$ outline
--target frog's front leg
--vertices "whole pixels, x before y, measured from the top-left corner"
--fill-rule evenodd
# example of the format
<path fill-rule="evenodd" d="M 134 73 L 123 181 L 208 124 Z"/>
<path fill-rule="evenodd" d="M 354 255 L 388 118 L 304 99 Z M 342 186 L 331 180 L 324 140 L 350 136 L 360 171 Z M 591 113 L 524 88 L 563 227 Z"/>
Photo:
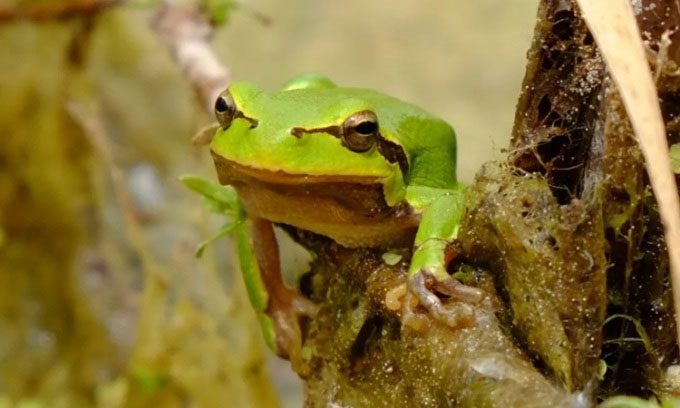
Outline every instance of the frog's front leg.
<path fill-rule="evenodd" d="M 481 290 L 463 284 L 448 274 L 446 267 L 449 260 L 456 256 L 450 252 L 452 241 L 456 238 L 463 211 L 462 191 L 453 191 L 443 194 L 431 202 L 424 211 L 414 242 L 414 250 L 408 273 L 408 285 L 402 311 L 402 317 L 405 324 L 412 326 L 418 326 L 421 319 L 413 311 L 413 298 L 424 306 L 433 318 L 450 326 L 457 327 L 464 324 L 472 318 L 470 307 L 447 308 L 442 302 L 438 294 L 468 303 L 479 303 L 484 295 Z"/>
<path fill-rule="evenodd" d="M 270 221 L 264 219 L 247 217 L 241 220 L 236 227 L 236 238 L 241 269 L 251 303 L 258 316 L 267 345 L 281 357 L 288 358 L 297 370 L 303 367 L 301 352 L 302 344 L 302 335 L 299 322 L 301 317 L 313 317 L 316 312 L 316 306 L 298 292 L 285 286 L 281 273 L 278 244 Z"/>

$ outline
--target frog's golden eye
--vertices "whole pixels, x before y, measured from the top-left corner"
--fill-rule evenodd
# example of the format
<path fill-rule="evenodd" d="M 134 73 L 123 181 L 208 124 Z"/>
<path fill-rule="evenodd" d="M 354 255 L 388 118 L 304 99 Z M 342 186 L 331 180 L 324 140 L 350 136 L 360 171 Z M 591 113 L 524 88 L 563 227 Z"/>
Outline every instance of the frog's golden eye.
<path fill-rule="evenodd" d="M 237 108 L 235 103 L 228 90 L 221 93 L 218 97 L 215 103 L 215 115 L 221 127 L 226 130 L 231 124 L 233 120 L 237 114 Z"/>
<path fill-rule="evenodd" d="M 351 150 L 357 152 L 364 152 L 372 148 L 376 143 L 379 132 L 378 122 L 376 114 L 371 111 L 362 111 L 354 114 L 345 120 L 342 127 L 342 143 Z"/>

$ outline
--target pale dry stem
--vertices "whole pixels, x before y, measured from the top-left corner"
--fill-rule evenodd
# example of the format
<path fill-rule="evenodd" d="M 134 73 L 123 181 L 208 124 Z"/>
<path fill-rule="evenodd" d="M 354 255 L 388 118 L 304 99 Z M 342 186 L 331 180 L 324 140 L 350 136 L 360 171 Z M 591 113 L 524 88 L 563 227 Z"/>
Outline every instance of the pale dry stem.
<path fill-rule="evenodd" d="M 194 90 L 205 109 L 210 112 L 217 97 L 229 84 L 232 80 L 229 70 L 220 63 L 210 46 L 210 42 L 213 32 L 213 27 L 198 6 L 177 5 L 167 0 L 159 9 L 151 25 L 161 41 L 168 49 L 175 62 L 182 72 L 185 78 Z"/>

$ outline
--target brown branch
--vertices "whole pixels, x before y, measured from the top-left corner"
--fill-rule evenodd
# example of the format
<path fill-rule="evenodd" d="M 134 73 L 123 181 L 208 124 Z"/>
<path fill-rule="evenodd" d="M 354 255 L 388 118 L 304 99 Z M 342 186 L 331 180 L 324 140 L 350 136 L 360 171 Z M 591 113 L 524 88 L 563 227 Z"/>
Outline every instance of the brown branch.
<path fill-rule="evenodd" d="M 72 1 L 54 2 L 45 4 L 41 3 L 27 2 L 11 5 L 0 5 L 0 24 L 20 20 L 42 21 L 68 19 L 83 16 L 95 14 L 105 9 L 123 2 L 120 0 L 70 0 Z"/>
<path fill-rule="evenodd" d="M 231 81 L 231 76 L 227 68 L 220 63 L 211 48 L 209 43 L 214 29 L 204 14 L 196 7 L 187 7 L 166 3 L 157 13 L 153 21 L 152 26 L 160 39 L 169 50 L 173 58 L 194 90 L 203 105 L 208 111 L 212 111 L 212 106 L 219 93 L 225 89 Z"/>

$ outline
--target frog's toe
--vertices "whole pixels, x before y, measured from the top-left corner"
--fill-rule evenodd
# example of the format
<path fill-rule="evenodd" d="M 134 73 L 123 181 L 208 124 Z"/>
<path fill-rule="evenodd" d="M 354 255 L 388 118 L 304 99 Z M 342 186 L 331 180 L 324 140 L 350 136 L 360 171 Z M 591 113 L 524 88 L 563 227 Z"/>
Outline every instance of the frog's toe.
<path fill-rule="evenodd" d="M 484 293 L 481 289 L 466 285 L 454 278 L 450 276 L 443 280 L 440 280 L 433 277 L 428 281 L 428 276 L 422 276 L 421 278 L 425 283 L 420 285 L 427 287 L 430 284 L 434 292 L 442 294 L 454 299 L 473 304 L 481 302 L 484 298 Z M 426 275 L 422 273 L 418 275 Z"/>
<path fill-rule="evenodd" d="M 415 312 L 415 307 L 420 303 L 428 312 L 430 317 L 452 328 L 457 328 L 471 325 L 474 320 L 474 309 L 472 304 L 479 303 L 483 298 L 483 292 L 479 289 L 467 286 L 452 278 L 441 281 L 425 273 L 419 273 L 409 279 L 407 292 L 402 306 L 402 321 L 411 328 L 418 329 L 424 327 L 424 316 Z M 438 294 L 443 295 L 459 302 L 444 303 Z"/>
<path fill-rule="evenodd" d="M 295 313 L 299 317 L 314 318 L 318 312 L 319 307 L 307 298 L 299 294 L 298 294 L 292 298 L 291 307 Z"/>
<path fill-rule="evenodd" d="M 284 304 L 277 302 L 273 304 L 269 313 L 274 323 L 277 353 L 280 357 L 289 359 L 294 368 L 298 373 L 302 374 L 306 365 L 302 357 L 303 336 L 300 321 L 303 318 L 313 318 L 317 314 L 318 308 L 315 304 L 308 299 L 297 293 L 291 292 L 287 300 Z"/>

